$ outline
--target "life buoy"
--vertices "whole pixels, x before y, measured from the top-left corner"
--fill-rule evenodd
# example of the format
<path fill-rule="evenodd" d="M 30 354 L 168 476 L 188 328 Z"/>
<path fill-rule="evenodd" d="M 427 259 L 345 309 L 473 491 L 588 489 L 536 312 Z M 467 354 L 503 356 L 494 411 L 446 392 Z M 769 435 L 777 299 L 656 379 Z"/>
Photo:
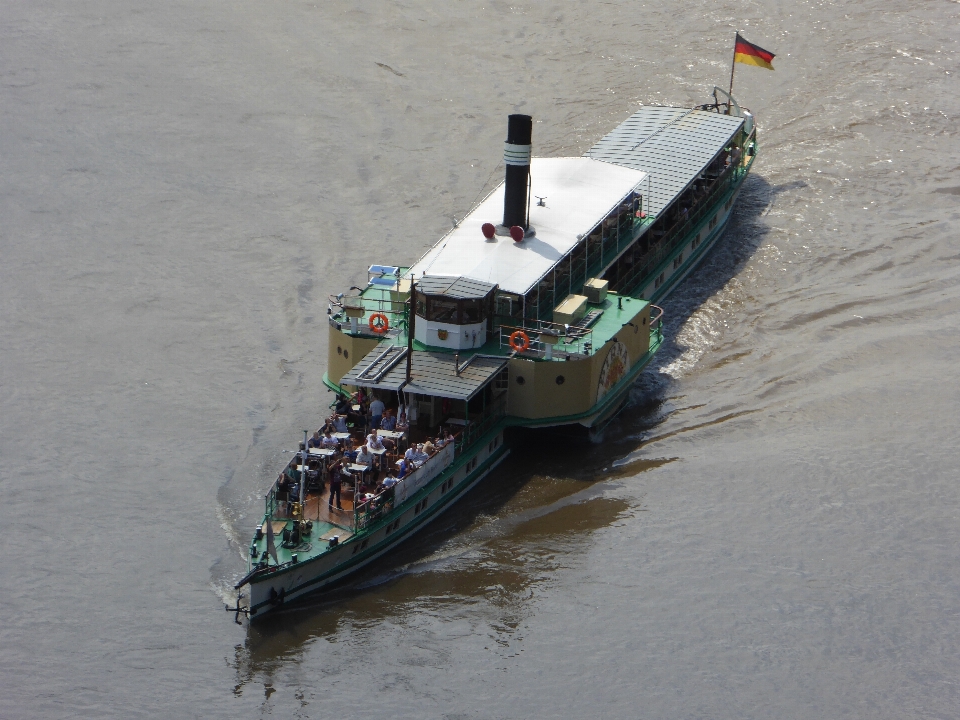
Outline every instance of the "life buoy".
<path fill-rule="evenodd" d="M 529 348 L 530 342 L 528 335 L 523 330 L 517 330 L 510 335 L 509 342 L 510 346 L 517 352 L 523 352 Z"/>
<path fill-rule="evenodd" d="M 385 334 L 389 329 L 389 320 L 385 314 L 379 312 L 371 315 L 368 322 L 370 330 L 377 334 Z"/>

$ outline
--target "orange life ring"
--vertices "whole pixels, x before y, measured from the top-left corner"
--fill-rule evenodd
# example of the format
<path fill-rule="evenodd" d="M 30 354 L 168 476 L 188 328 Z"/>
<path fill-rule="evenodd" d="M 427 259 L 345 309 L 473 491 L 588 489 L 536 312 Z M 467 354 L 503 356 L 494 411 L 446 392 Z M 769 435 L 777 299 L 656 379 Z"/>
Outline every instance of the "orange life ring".
<path fill-rule="evenodd" d="M 368 322 L 370 330 L 377 334 L 385 334 L 389 329 L 389 321 L 386 315 L 383 313 L 378 312 L 371 315 Z"/>
<path fill-rule="evenodd" d="M 510 346 L 517 352 L 523 352 L 529 348 L 530 342 L 528 335 L 523 330 L 517 330 L 510 335 L 509 342 Z"/>

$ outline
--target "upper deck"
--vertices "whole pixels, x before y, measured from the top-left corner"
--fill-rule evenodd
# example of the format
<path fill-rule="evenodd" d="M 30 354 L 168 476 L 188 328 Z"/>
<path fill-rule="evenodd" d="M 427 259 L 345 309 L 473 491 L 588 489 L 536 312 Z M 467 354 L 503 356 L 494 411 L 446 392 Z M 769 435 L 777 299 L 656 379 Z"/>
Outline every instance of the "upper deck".
<path fill-rule="evenodd" d="M 533 158 L 531 162 L 531 198 L 529 220 L 536 233 L 520 242 L 514 242 L 509 236 L 486 239 L 481 231 L 483 223 L 496 223 L 504 203 L 504 185 L 500 184 L 454 229 L 444 237 L 410 268 L 405 276 L 418 278 L 428 275 L 463 277 L 496 285 L 502 292 L 525 295 L 549 272 L 599 223 L 613 214 L 635 194 L 642 194 L 646 186 L 646 174 L 638 170 L 588 158 Z"/>

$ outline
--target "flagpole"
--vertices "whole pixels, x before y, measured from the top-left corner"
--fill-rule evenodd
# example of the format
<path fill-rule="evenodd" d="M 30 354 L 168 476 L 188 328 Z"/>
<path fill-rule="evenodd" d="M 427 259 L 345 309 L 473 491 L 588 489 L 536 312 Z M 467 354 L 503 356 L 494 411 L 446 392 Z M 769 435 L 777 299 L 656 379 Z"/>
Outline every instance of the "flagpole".
<path fill-rule="evenodd" d="M 736 61 L 736 52 L 737 42 L 740 38 L 738 31 L 735 37 L 735 43 L 732 62 L 730 84 L 728 94 L 728 103 L 727 114 L 729 115 L 731 111 L 732 97 L 732 91 L 734 80 L 734 76 Z"/>

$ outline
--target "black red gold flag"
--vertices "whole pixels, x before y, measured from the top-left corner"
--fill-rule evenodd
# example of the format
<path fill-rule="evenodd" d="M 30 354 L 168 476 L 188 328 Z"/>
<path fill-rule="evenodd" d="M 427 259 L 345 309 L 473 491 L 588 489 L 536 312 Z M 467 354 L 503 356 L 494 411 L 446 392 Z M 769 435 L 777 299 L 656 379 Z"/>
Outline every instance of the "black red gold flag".
<path fill-rule="evenodd" d="M 743 39 L 738 33 L 736 37 L 734 58 L 734 62 L 746 64 L 774 70 L 772 63 L 775 56 L 774 54 L 758 46 Z"/>

